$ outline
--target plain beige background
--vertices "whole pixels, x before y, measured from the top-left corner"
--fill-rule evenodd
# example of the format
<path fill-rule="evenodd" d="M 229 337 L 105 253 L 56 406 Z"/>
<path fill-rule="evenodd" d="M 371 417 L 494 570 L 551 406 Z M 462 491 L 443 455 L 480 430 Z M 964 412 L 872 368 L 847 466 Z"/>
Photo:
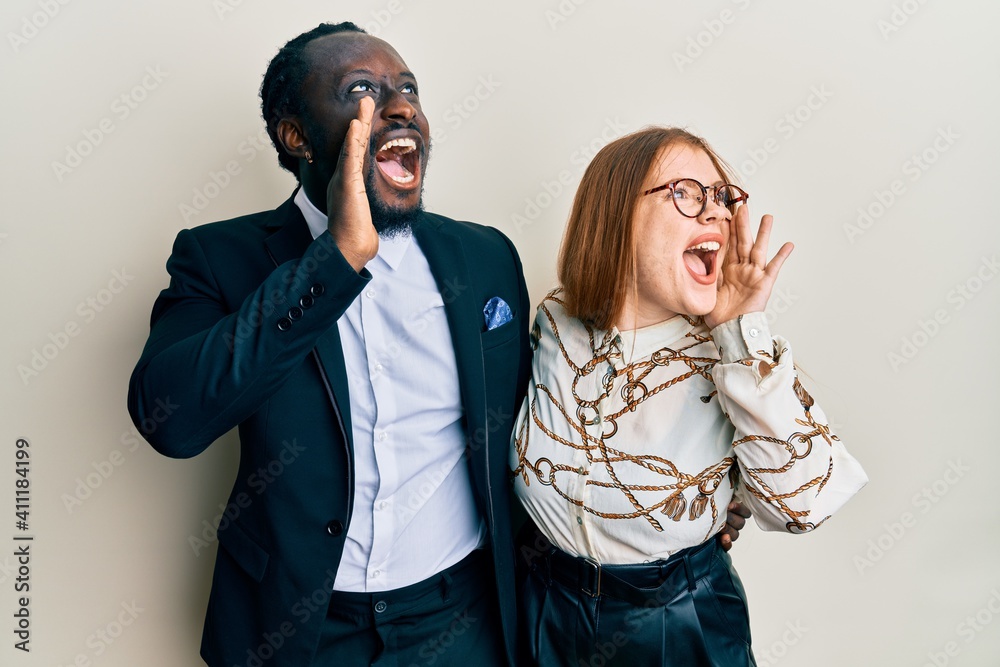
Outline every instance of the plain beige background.
<path fill-rule="evenodd" d="M 1000 654 L 1000 523 L 996 504 L 998 319 L 997 111 L 999 5 L 984 1 L 680 2 L 366 0 L 362 2 L 6 0 L 0 14 L 4 101 L 0 265 L 3 293 L 0 478 L 0 663 L 6 665 L 195 666 L 215 546 L 191 546 L 218 514 L 235 473 L 237 446 L 231 434 L 194 460 L 172 462 L 135 440 L 125 406 L 127 379 L 146 337 L 150 306 L 167 279 L 163 266 L 178 229 L 279 205 L 294 187 L 263 135 L 257 90 L 267 62 L 284 41 L 322 21 L 354 20 L 392 43 L 416 73 L 436 141 L 427 180 L 428 209 L 502 228 L 519 248 L 534 301 L 553 285 L 555 254 L 576 183 L 589 156 L 610 138 L 650 123 L 679 124 L 705 136 L 742 172 L 754 214 L 774 213 L 777 238 L 796 242 L 770 307 L 774 329 L 790 339 L 836 429 L 873 481 L 845 510 L 812 536 L 793 537 L 747 529 L 733 554 L 749 593 L 756 654 L 761 665 L 997 665 Z M 17 437 L 31 441 L 31 654 L 14 650 L 14 450 Z"/>

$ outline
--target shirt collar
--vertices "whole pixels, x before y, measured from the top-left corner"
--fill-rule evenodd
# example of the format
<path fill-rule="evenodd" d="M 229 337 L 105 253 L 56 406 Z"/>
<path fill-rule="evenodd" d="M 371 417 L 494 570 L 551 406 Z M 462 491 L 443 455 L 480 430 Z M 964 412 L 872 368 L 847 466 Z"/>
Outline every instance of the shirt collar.
<path fill-rule="evenodd" d="M 664 347 L 670 346 L 690 333 L 695 327 L 682 315 L 676 315 L 662 322 L 637 329 L 619 330 L 616 326 L 613 331 L 619 339 L 620 348 L 626 358 L 641 359 Z"/>
<path fill-rule="evenodd" d="M 380 236 L 379 243 L 378 257 L 392 270 L 397 270 L 407 250 L 412 242 L 412 231 L 389 238 Z M 314 240 L 327 230 L 328 218 L 309 199 L 305 193 L 304 188 L 299 187 L 293 200 L 302 213 L 311 234 Z"/>

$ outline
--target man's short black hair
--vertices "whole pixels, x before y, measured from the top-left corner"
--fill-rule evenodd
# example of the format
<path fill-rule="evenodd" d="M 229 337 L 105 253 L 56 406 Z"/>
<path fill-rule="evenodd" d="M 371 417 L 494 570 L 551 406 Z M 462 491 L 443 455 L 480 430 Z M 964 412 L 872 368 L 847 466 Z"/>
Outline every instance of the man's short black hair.
<path fill-rule="evenodd" d="M 282 166 L 299 178 L 298 160 L 286 153 L 277 135 L 277 125 L 283 117 L 302 114 L 304 110 L 301 93 L 303 84 L 309 70 L 309 64 L 304 52 L 307 44 L 318 37 L 344 32 L 367 32 L 352 22 L 342 22 L 337 24 L 323 23 L 309 31 L 301 34 L 286 43 L 269 63 L 260 88 L 260 95 L 262 103 L 262 115 L 272 142 L 278 152 L 279 161 Z"/>

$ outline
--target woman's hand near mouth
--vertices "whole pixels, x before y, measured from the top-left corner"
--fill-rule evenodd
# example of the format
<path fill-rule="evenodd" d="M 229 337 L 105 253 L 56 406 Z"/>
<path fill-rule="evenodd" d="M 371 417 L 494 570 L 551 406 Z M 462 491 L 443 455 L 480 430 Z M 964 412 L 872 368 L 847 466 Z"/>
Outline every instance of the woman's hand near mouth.
<path fill-rule="evenodd" d="M 722 266 L 715 308 L 705 318 L 706 325 L 712 328 L 746 313 L 764 311 L 781 266 L 795 247 L 789 241 L 783 244 L 771 261 L 767 263 L 767 250 L 772 224 L 772 216 L 766 215 L 762 217 L 755 242 L 750 232 L 748 207 L 742 204 L 737 211 L 732 222 L 728 223 L 729 235 L 725 259 Z"/>
<path fill-rule="evenodd" d="M 364 164 L 368 149 L 375 102 L 369 97 L 363 97 L 359 104 L 357 117 L 351 121 L 343 145 L 337 167 L 327 188 L 328 227 L 332 237 L 343 255 L 356 271 L 360 272 L 370 260 L 377 255 L 379 244 L 379 236 L 373 224 L 365 185 Z"/>

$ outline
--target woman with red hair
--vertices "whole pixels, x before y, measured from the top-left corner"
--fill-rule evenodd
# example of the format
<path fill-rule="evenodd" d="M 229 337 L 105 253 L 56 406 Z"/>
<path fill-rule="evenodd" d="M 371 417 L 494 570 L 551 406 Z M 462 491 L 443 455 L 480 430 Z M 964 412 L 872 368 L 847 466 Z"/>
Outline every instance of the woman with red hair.
<path fill-rule="evenodd" d="M 764 215 L 755 240 L 750 229 L 746 192 L 732 183 L 730 171 L 704 140 L 680 129 L 654 127 L 620 138 L 601 150 L 587 169 L 575 198 L 559 257 L 560 286 L 541 302 L 534 325 L 532 379 L 512 437 L 511 463 L 516 494 L 549 544 L 537 552 L 520 584 L 524 660 L 549 667 L 606 664 L 734 667 L 754 664 L 745 594 L 729 556 L 713 537 L 725 526 L 726 509 L 735 496 L 749 506 L 761 528 L 803 534 L 819 526 L 867 482 L 865 473 L 829 428 L 828 419 L 799 382 L 789 342 L 771 334 L 764 311 L 774 282 L 793 245 L 786 242 L 768 262 L 767 250 L 772 220 Z"/>

